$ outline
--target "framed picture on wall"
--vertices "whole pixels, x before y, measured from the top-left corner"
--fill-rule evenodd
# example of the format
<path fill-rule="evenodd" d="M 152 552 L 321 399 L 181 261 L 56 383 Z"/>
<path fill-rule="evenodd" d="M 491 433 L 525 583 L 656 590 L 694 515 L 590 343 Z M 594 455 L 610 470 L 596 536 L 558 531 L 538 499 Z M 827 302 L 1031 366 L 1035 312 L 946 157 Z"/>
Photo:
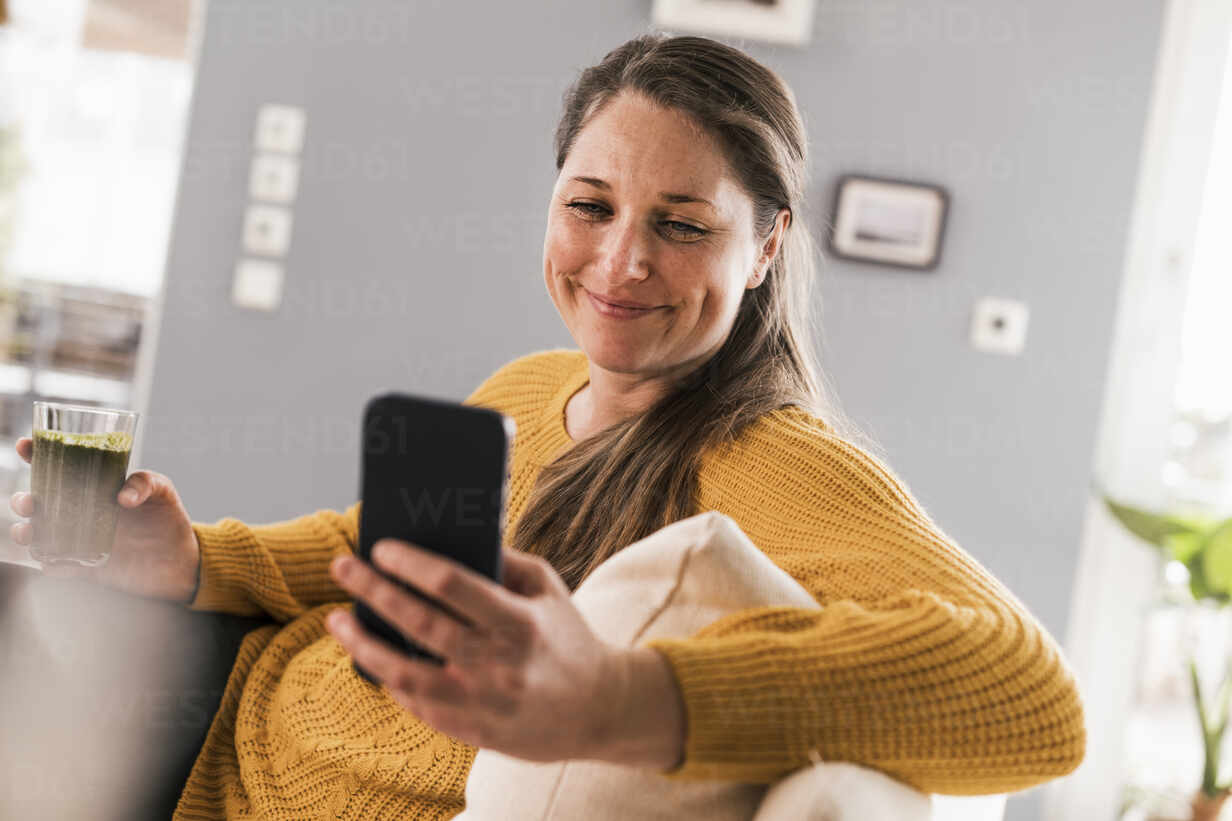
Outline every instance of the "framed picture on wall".
<path fill-rule="evenodd" d="M 664 30 L 752 39 L 796 45 L 806 45 L 811 38 L 815 0 L 655 0 L 652 11 L 652 23 Z"/>
<path fill-rule="evenodd" d="M 828 246 L 834 255 L 845 259 L 913 269 L 933 269 L 938 264 L 949 202 L 948 193 L 940 186 L 924 183 L 894 180 L 860 175 L 845 175 L 837 181 Z"/>

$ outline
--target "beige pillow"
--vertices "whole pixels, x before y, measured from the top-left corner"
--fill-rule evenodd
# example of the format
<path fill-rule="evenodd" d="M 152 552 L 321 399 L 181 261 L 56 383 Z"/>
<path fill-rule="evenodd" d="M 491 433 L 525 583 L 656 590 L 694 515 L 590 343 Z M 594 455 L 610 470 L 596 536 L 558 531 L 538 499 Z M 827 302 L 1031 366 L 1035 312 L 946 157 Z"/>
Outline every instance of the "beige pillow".
<path fill-rule="evenodd" d="M 596 634 L 608 641 L 629 647 L 660 636 L 688 636 L 730 612 L 753 607 L 777 605 L 819 609 L 814 597 L 756 547 L 729 516 L 713 511 L 678 521 L 629 546 L 606 561 L 573 592 L 573 601 Z M 594 821 L 639 819 L 737 821 L 754 819 L 768 786 L 725 781 L 677 782 L 661 777 L 656 771 L 585 760 L 548 763 L 529 762 L 489 750 L 478 751 L 466 787 L 466 808 L 455 821 Z M 820 790 L 834 783 L 834 778 L 817 778 L 817 773 L 835 765 L 821 764 L 782 780 L 760 820 L 851 817 L 831 814 L 799 814 L 813 784 Z M 860 785 L 874 792 L 886 788 L 906 796 L 908 810 L 923 806 L 923 814 L 904 812 L 898 819 L 928 818 L 928 798 L 874 770 L 844 763 L 843 794 Z M 819 799 L 812 803 L 823 811 L 831 804 Z"/>
<path fill-rule="evenodd" d="M 807 766 L 784 777 L 770 788 L 752 821 L 984 821 L 988 816 L 972 816 L 954 817 L 937 815 L 936 796 L 929 796 L 876 770 L 849 762 L 833 761 Z"/>

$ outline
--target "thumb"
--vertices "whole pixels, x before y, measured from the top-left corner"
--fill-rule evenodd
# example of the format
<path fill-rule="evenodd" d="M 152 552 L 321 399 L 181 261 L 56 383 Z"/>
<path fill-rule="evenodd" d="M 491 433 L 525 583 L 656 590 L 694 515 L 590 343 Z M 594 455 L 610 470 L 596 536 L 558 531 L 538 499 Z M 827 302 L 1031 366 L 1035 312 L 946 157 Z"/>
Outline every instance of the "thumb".
<path fill-rule="evenodd" d="M 165 486 L 166 482 L 165 477 L 151 471 L 141 470 L 135 472 L 127 478 L 118 495 L 120 504 L 130 508 L 139 506 Z"/>
<path fill-rule="evenodd" d="M 502 584 L 511 590 L 525 596 L 534 596 L 549 592 L 562 592 L 568 596 L 567 586 L 547 560 L 539 556 L 505 547 L 502 552 Z"/>

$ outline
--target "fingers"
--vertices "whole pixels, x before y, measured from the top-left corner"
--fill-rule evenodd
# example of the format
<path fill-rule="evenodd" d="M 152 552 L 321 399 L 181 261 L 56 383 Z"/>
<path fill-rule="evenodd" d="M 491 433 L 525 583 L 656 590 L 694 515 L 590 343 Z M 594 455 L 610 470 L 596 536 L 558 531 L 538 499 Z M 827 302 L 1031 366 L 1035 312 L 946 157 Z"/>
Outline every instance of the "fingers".
<path fill-rule="evenodd" d="M 13 512 L 19 516 L 28 517 L 32 516 L 34 507 L 32 493 L 19 491 L 12 494 L 10 500 L 10 506 Z M 29 545 L 31 540 L 31 526 L 29 522 L 16 522 L 10 526 L 10 538 L 19 545 Z M 28 437 L 20 437 L 15 444 L 15 448 L 19 456 L 27 463 L 31 462 L 33 447 L 32 439 Z"/>
<path fill-rule="evenodd" d="M 459 695 L 457 681 L 442 667 L 427 661 L 408 657 L 366 631 L 354 616 L 342 609 L 332 611 L 326 622 L 327 628 L 357 663 L 388 687 L 438 698 L 447 698 L 450 694 Z"/>
<path fill-rule="evenodd" d="M 567 587 L 549 562 L 542 557 L 521 551 L 505 548 L 502 552 L 502 583 L 510 589 L 525 596 L 531 597 L 553 591 L 568 593 Z"/>
<path fill-rule="evenodd" d="M 135 472 L 127 478 L 117 497 L 120 503 L 127 507 L 136 507 L 142 504 L 157 492 L 165 488 L 168 483 L 165 476 L 151 471 L 141 470 Z"/>
<path fill-rule="evenodd" d="M 136 471 L 128 478 L 118 494 L 118 502 L 127 507 L 136 507 L 143 503 L 158 491 L 167 487 L 169 482 L 162 475 L 149 471 Z M 11 495 L 10 506 L 17 515 L 28 517 L 33 514 L 33 499 L 31 493 L 19 491 Z"/>
<path fill-rule="evenodd" d="M 54 564 L 39 563 L 39 569 L 44 575 L 57 578 L 84 579 L 95 579 L 98 574 L 99 567 L 84 567 L 72 563 Z M 10 526 L 10 536 L 13 542 L 22 547 L 29 547 L 32 540 L 32 527 L 29 521 L 16 522 Z"/>
<path fill-rule="evenodd" d="M 373 546 L 372 558 L 375 565 L 444 604 L 481 629 L 489 631 L 525 623 L 526 613 L 522 602 L 500 585 L 460 563 L 402 541 L 385 539 Z"/>
<path fill-rule="evenodd" d="M 361 599 L 405 636 L 434 654 L 459 664 L 466 664 L 478 648 L 478 642 L 471 630 L 436 607 L 419 599 L 383 577 L 364 562 L 353 556 L 340 556 L 331 563 L 331 571 L 342 587 L 354 596 Z"/>
<path fill-rule="evenodd" d="M 33 499 L 31 493 L 19 491 L 11 495 L 10 506 L 14 513 L 23 517 L 30 517 L 33 512 Z M 21 521 L 12 524 L 10 528 L 10 538 L 19 545 L 29 545 L 31 541 L 32 525 L 27 521 Z"/>
<path fill-rule="evenodd" d="M 20 516 L 29 517 L 33 515 L 33 498 L 30 492 L 19 491 L 12 494 L 10 501 L 10 506 L 13 512 Z"/>

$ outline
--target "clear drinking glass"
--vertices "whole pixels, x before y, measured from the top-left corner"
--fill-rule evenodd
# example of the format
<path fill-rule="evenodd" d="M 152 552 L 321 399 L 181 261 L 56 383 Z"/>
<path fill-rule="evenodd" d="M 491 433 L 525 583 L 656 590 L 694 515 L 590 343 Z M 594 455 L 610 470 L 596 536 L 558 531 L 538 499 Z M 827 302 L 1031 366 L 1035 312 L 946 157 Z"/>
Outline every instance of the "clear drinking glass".
<path fill-rule="evenodd" d="M 66 563 L 93 566 L 104 563 L 110 554 L 120 507 L 116 498 L 125 481 L 139 413 L 131 411 L 40 401 L 34 401 L 33 452 L 31 465 L 32 527 L 30 551 L 32 558 L 44 564 Z"/>

